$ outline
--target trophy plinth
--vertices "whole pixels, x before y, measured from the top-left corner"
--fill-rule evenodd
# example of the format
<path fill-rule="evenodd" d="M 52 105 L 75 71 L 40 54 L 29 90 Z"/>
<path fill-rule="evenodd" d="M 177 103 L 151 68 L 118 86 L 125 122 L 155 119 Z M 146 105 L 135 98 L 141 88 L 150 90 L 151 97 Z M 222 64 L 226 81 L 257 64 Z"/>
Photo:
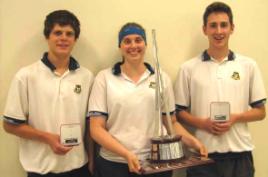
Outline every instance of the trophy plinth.
<path fill-rule="evenodd" d="M 209 164 L 214 162 L 213 160 L 209 158 L 191 155 L 190 157 L 184 157 L 179 160 L 180 161 L 173 162 L 157 163 L 153 163 L 150 161 L 144 161 L 142 165 L 141 174 L 151 174 L 158 173 L 166 171 L 174 170 L 178 170 L 188 168 L 194 166 L 204 165 Z"/>
<path fill-rule="evenodd" d="M 176 136 L 178 135 L 174 136 L 155 137 L 151 139 L 151 157 L 150 161 L 153 163 L 162 163 L 173 162 L 177 162 L 183 158 L 184 156 L 183 150 L 181 142 L 181 136 Z"/>

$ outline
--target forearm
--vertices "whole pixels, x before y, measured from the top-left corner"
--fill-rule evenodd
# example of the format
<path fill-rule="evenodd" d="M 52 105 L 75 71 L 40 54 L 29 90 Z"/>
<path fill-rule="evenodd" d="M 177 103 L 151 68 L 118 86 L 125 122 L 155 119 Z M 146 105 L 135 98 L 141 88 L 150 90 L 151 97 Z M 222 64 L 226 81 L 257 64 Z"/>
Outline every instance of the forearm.
<path fill-rule="evenodd" d="M 245 112 L 238 114 L 233 114 L 233 115 L 235 118 L 235 122 L 249 122 L 263 120 L 265 118 L 266 114 L 265 106 L 264 105 L 260 107 L 256 107 L 249 110 Z"/>
<path fill-rule="evenodd" d="M 106 149 L 121 156 L 125 158 L 127 158 L 129 151 L 121 144 L 114 138 L 102 127 L 98 127 L 91 124 L 90 130 L 92 138 L 99 144 Z"/>
<path fill-rule="evenodd" d="M 84 141 L 87 142 L 87 146 L 85 147 L 87 147 L 88 159 L 88 168 L 91 174 L 95 173 L 94 172 L 94 166 L 95 166 L 94 162 L 95 164 L 94 159 L 94 151 L 96 150 L 95 147 L 95 143 L 90 135 L 90 131 L 88 131 L 87 134 L 89 136 L 86 136 L 87 140 Z"/>
<path fill-rule="evenodd" d="M 50 147 L 54 153 L 60 155 L 64 155 L 72 149 L 72 147 L 68 147 L 61 144 L 60 143 L 60 139 L 59 135 L 50 133 L 35 129 L 27 124 L 21 124 L 17 125 L 11 124 L 7 122 L 4 122 L 4 129 L 9 133 L 13 134 L 22 138 L 28 139 L 41 142 L 49 145 Z"/>
<path fill-rule="evenodd" d="M 180 111 L 179 113 L 178 111 L 176 115 L 178 120 L 183 122 L 196 128 L 203 129 L 203 125 L 204 121 L 205 120 L 195 117 L 186 111 Z"/>
<path fill-rule="evenodd" d="M 22 138 L 34 140 L 39 141 L 46 143 L 47 143 L 48 139 L 49 133 L 42 131 L 36 129 L 32 127 L 27 124 L 23 124 L 15 125 L 4 121 L 3 124 L 4 128 L 6 132 L 10 133 Z"/>
<path fill-rule="evenodd" d="M 173 123 L 173 128 L 175 132 L 175 134 L 181 135 L 182 137 L 182 142 L 188 146 L 191 147 L 195 147 L 196 141 L 198 141 L 195 137 L 188 132 L 180 123 L 176 122 Z"/>
<path fill-rule="evenodd" d="M 89 161 L 93 161 L 94 155 L 94 150 L 95 152 L 94 145 L 94 141 L 90 135 L 90 131 L 88 131 L 88 136 L 86 138 L 88 139 L 86 141 L 88 142 L 87 147 L 87 149 Z"/>

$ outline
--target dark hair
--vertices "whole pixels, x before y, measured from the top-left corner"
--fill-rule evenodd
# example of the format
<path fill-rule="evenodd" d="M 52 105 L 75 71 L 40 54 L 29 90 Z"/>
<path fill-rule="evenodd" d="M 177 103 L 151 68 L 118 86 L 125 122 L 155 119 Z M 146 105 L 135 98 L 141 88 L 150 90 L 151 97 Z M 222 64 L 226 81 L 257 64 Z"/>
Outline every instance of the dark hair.
<path fill-rule="evenodd" d="M 118 45 L 120 48 L 120 44 L 124 36 L 128 34 L 137 34 L 141 35 L 143 39 L 145 42 L 146 45 L 147 43 L 146 38 L 146 34 L 145 30 L 140 24 L 133 22 L 129 22 L 127 23 L 121 27 L 121 28 L 118 35 Z"/>
<path fill-rule="evenodd" d="M 232 26 L 233 24 L 233 16 L 231 8 L 226 4 L 222 2 L 214 2 L 212 3 L 208 6 L 207 7 L 203 15 L 203 25 L 206 26 L 208 17 L 211 13 L 218 12 L 223 12 L 227 14 L 229 18 L 229 20 Z"/>
<path fill-rule="evenodd" d="M 75 33 L 75 38 L 76 40 L 79 36 L 80 32 L 80 23 L 78 19 L 74 14 L 69 11 L 65 10 L 57 10 L 52 12 L 47 15 L 44 24 L 44 31 L 43 31 L 46 38 L 48 38 L 53 28 L 56 24 L 60 24 L 58 25 L 63 26 L 70 25 L 73 29 Z"/>

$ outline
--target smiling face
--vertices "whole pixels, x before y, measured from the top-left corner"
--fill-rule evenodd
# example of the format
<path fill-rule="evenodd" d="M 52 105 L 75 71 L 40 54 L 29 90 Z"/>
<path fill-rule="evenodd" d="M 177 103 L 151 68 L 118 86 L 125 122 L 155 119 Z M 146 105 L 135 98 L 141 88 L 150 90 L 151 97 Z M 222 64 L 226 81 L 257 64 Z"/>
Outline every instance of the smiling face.
<path fill-rule="evenodd" d="M 130 62 L 137 62 L 143 61 L 146 48 L 145 42 L 141 35 L 135 34 L 129 34 L 131 35 L 126 35 L 123 39 L 120 44 L 120 49 L 123 57 L 125 61 Z"/>
<path fill-rule="evenodd" d="M 228 43 L 230 35 L 232 34 L 234 29 L 234 25 L 230 23 L 230 22 L 229 18 L 227 14 L 223 12 L 214 12 L 210 14 L 207 19 L 207 22 L 204 27 L 203 25 L 203 30 L 204 34 L 208 37 L 209 43 L 209 48 L 212 49 L 224 49 L 222 50 L 228 49 Z"/>
<path fill-rule="evenodd" d="M 59 24 L 55 24 L 48 37 L 47 40 L 49 48 L 49 53 L 51 53 L 56 56 L 63 57 L 69 57 L 76 41 L 75 37 L 75 33 L 73 29 L 70 25 L 60 26 Z"/>

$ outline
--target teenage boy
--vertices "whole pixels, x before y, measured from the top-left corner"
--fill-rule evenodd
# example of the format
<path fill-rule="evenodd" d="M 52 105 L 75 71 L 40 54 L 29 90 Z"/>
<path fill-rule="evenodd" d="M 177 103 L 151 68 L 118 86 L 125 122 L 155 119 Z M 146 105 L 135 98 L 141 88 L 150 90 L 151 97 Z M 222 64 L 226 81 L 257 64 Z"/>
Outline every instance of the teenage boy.
<path fill-rule="evenodd" d="M 255 61 L 230 50 L 228 44 L 229 38 L 234 30 L 233 17 L 232 12 L 230 7 L 224 3 L 220 2 L 214 2 L 207 7 L 203 16 L 203 32 L 208 37 L 209 47 L 200 55 L 188 61 L 181 66 L 180 71 L 176 80 L 175 88 L 177 115 L 178 119 L 187 123 L 196 128 L 196 136 L 204 143 L 208 150 L 210 158 L 214 159 L 215 163 L 209 165 L 190 168 L 187 172 L 188 177 L 254 177 L 254 169 L 252 155 L 253 146 L 247 123 L 264 119 L 265 115 L 265 109 L 266 95 L 264 86 L 259 69 Z M 218 121 L 211 119 L 211 114 L 215 112 L 219 119 L 230 117 L 229 119 Z M 213 108 L 213 104 L 218 106 L 220 113 L 217 113 L 217 110 Z M 228 114 L 229 110 L 228 105 L 230 105 L 230 114 Z"/>
<path fill-rule="evenodd" d="M 80 34 L 80 22 L 74 14 L 66 10 L 57 10 L 47 15 L 44 25 L 44 34 L 48 44 L 48 52 L 45 52 L 42 59 L 18 71 L 13 80 L 10 88 L 4 113 L 4 128 L 7 132 L 20 137 L 20 162 L 27 173 L 28 177 L 56 177 L 60 176 L 69 177 L 73 176 L 86 177 L 90 176 L 88 169 L 88 157 L 87 152 L 84 147 L 83 135 L 87 134 L 85 131 L 89 95 L 93 79 L 92 73 L 87 69 L 80 66 L 76 59 L 71 56 L 71 52 Z M 89 160 L 90 165 L 93 161 Z M 68 146 L 74 144 L 77 146 Z"/>

